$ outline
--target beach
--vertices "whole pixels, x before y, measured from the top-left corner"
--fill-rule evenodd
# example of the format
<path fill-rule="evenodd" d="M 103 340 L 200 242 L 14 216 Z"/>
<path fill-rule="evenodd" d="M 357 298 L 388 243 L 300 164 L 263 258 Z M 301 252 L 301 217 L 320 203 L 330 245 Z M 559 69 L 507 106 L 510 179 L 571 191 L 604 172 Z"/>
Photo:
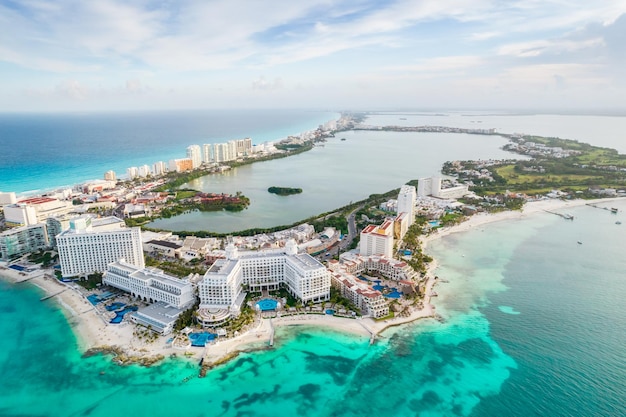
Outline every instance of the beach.
<path fill-rule="evenodd" d="M 218 341 L 203 348 L 191 347 L 185 349 L 175 348 L 168 342 L 173 335 L 160 336 L 150 341 L 140 336 L 135 325 L 128 323 L 112 324 L 85 298 L 85 290 L 72 283 L 63 283 L 54 278 L 52 274 L 46 271 L 38 270 L 27 274 L 0 266 L 0 275 L 17 285 L 35 285 L 51 298 L 41 302 L 56 302 L 62 309 L 76 337 L 78 349 L 83 353 L 93 349 L 109 352 L 122 352 L 134 362 L 142 362 L 146 359 L 158 360 L 171 356 L 183 356 L 198 360 L 203 358 L 212 363 L 216 363 L 241 351 L 247 351 L 267 347 L 273 336 L 275 327 L 288 326 L 312 326 L 330 328 L 336 331 L 371 338 L 374 342 L 376 337 L 387 328 L 404 324 L 420 319 L 436 317 L 436 310 L 431 301 L 433 289 L 439 281 L 436 277 L 438 264 L 436 259 L 429 264 L 426 276 L 425 295 L 422 308 L 411 311 L 408 316 L 381 320 L 374 320 L 370 318 L 343 318 L 321 314 L 307 314 L 285 315 L 270 319 L 259 319 L 253 328 L 235 337 Z M 460 233 L 475 229 L 489 223 L 504 221 L 515 221 L 540 213 L 551 212 L 565 214 L 567 208 L 595 204 L 605 205 L 616 199 L 576 200 L 565 200 L 552 199 L 526 203 L 521 211 L 506 211 L 490 214 L 480 213 L 459 224 L 439 230 L 421 238 L 423 249 L 427 249 L 429 243 L 454 233 Z"/>

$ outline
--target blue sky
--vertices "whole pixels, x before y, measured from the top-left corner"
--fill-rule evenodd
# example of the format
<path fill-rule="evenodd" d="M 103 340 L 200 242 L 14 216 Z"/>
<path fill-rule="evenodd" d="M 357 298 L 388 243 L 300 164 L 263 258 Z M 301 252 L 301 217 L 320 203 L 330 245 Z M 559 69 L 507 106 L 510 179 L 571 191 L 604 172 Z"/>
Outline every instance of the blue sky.
<path fill-rule="evenodd" d="M 626 0 L 499 0 L 420 0 L 404 1 L 278 0 L 266 1 L 232 0 L 128 0 L 124 1 L 106 0 L 0 0 L 0 111 L 51 111 L 202 108 L 278 108 L 291 107 L 332 109 L 433 108 L 606 109 L 626 107 Z"/>

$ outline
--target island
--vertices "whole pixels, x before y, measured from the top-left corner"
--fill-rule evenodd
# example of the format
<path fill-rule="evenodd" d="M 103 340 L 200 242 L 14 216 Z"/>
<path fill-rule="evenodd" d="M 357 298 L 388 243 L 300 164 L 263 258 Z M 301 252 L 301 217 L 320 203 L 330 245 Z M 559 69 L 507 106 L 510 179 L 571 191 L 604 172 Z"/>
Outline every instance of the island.
<path fill-rule="evenodd" d="M 300 188 L 280 187 L 274 186 L 272 186 L 268 188 L 268 192 L 271 193 L 283 196 L 298 194 L 302 193 L 302 189 Z"/>

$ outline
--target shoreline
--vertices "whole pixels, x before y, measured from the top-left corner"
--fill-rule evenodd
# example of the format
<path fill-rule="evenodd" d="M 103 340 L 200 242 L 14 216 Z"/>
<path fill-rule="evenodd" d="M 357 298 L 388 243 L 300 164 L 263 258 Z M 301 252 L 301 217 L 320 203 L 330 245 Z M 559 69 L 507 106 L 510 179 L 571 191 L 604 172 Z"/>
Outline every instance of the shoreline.
<path fill-rule="evenodd" d="M 0 276 L 14 285 L 27 282 L 40 288 L 44 293 L 43 299 L 49 296 L 53 300 L 42 300 L 41 302 L 53 301 L 60 307 L 76 339 L 77 347 L 82 354 L 97 352 L 123 354 L 129 361 L 117 361 L 124 364 L 135 363 L 150 365 L 167 357 L 183 357 L 210 363 L 209 367 L 220 365 L 242 352 L 265 349 L 269 347 L 269 341 L 273 339 L 274 327 L 293 326 L 312 326 L 322 328 L 330 328 L 341 333 L 370 338 L 371 343 L 387 329 L 426 318 L 437 318 L 436 307 L 432 302 L 432 292 L 437 280 L 435 274 L 439 266 L 435 258 L 428 266 L 426 276 L 426 287 L 422 309 L 414 310 L 406 317 L 399 317 L 378 321 L 368 318 L 355 319 L 316 314 L 288 315 L 270 319 L 261 319 L 256 327 L 230 339 L 220 340 L 203 348 L 176 349 L 166 342 L 174 335 L 159 336 L 152 342 L 145 341 L 136 330 L 144 330 L 129 323 L 111 324 L 86 298 L 81 288 L 74 284 L 62 283 L 44 269 L 25 274 L 0 266 Z M 465 222 L 443 229 L 421 238 L 422 249 L 426 249 L 429 243 L 455 233 L 467 232 L 483 225 L 496 222 L 518 220 L 549 211 L 614 201 L 622 198 L 587 200 L 543 200 L 526 203 L 521 211 L 505 211 L 497 213 L 483 213 L 472 216 Z"/>

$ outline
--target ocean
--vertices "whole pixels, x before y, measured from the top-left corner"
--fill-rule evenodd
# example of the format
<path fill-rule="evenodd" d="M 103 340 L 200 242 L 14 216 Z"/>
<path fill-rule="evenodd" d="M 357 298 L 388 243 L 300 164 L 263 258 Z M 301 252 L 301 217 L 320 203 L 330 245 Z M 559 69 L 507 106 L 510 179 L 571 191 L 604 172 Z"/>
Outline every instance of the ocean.
<path fill-rule="evenodd" d="M 255 144 L 283 139 L 288 136 L 315 129 L 321 124 L 339 117 L 339 113 L 318 111 L 286 110 L 199 110 L 193 111 L 43 114 L 0 114 L 0 143 L 2 147 L 2 156 L 0 160 L 0 191 L 32 194 L 38 191 L 70 186 L 89 180 L 102 179 L 106 171 L 114 170 L 120 178 L 125 176 L 127 167 L 145 165 L 152 166 L 154 162 L 186 157 L 186 147 L 193 144 L 218 143 L 250 136 Z"/>
<path fill-rule="evenodd" d="M 80 358 L 68 322 L 52 302 L 40 302 L 37 289 L 0 283 L 2 349 L 0 353 L 0 416 L 108 416 L 117 413 L 160 416 L 175 415 L 208 416 L 273 416 L 283 413 L 302 416 L 538 416 L 626 416 L 626 368 L 624 359 L 626 313 L 623 301 L 626 290 L 624 250 L 626 235 L 616 220 L 626 221 L 626 201 L 610 203 L 621 210 L 616 214 L 586 206 L 568 210 L 576 217 L 572 222 L 544 212 L 525 219 L 488 224 L 469 232 L 450 235 L 432 243 L 427 251 L 441 262 L 437 274 L 449 282 L 437 284 L 436 310 L 447 320 L 443 323 L 428 319 L 385 331 L 382 338 L 370 347 L 368 339 L 317 328 L 279 328 L 276 347 L 247 353 L 209 372 L 206 378 L 197 379 L 198 365 L 181 359 L 170 360 L 151 368 L 115 366 L 107 357 Z"/>
<path fill-rule="evenodd" d="M 198 363 L 173 358 L 151 368 L 115 366 L 107 356 L 81 357 L 69 322 L 52 299 L 41 303 L 39 290 L 27 284 L 13 285 L 0 281 L 0 373 L 0 416 L 110 416 L 119 413 L 160 416 L 272 416 L 283 414 L 306 416 L 570 416 L 626 416 L 626 363 L 624 359 L 626 317 L 625 296 L 626 200 L 609 203 L 621 210 L 617 214 L 587 206 L 567 210 L 576 217 L 573 222 L 545 212 L 522 219 L 489 224 L 468 232 L 450 235 L 431 243 L 427 251 L 439 261 L 437 275 L 450 282 L 437 284 L 436 311 L 447 319 L 442 323 L 429 319 L 388 330 L 372 347 L 366 338 L 308 327 L 278 329 L 275 348 L 245 353 L 228 363 L 209 372 L 206 378 L 197 378 Z"/>

